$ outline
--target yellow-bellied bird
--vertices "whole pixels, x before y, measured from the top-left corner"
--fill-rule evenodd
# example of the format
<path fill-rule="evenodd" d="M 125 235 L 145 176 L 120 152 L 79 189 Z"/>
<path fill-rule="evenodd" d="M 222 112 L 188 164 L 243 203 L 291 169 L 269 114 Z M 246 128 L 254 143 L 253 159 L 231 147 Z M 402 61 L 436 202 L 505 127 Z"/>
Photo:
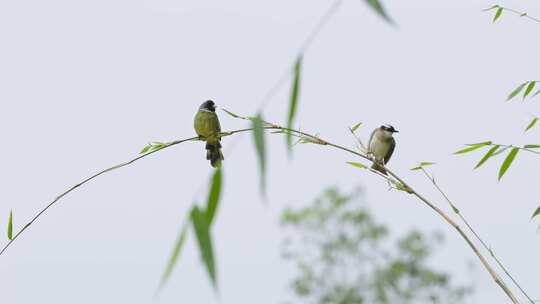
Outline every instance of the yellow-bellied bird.
<path fill-rule="evenodd" d="M 222 160 L 224 160 L 224 157 L 221 151 L 220 137 L 221 129 L 218 117 L 215 112 L 216 106 L 212 100 L 209 100 L 201 104 L 194 119 L 194 127 L 197 134 L 199 136 L 206 141 L 206 159 L 210 161 L 212 167 L 216 167 L 220 166 Z"/>

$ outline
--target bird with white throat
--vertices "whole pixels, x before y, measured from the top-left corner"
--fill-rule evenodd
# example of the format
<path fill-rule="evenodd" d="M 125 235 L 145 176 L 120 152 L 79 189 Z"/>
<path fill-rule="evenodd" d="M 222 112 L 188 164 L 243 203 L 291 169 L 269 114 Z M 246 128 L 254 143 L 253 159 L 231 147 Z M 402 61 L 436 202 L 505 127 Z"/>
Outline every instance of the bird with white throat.
<path fill-rule="evenodd" d="M 399 132 L 392 126 L 387 124 L 376 128 L 372 133 L 368 145 L 368 155 L 373 158 L 373 162 L 372 169 L 376 170 L 380 172 L 385 175 L 388 175 L 384 167 L 389 161 L 395 149 L 396 143 L 393 134 Z"/>

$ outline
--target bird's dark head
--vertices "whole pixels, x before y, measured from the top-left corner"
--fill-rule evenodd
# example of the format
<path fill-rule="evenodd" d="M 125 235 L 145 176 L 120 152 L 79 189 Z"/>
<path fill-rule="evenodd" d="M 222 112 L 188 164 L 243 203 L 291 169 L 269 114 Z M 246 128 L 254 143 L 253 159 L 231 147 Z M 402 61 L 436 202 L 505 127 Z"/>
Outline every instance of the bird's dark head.
<path fill-rule="evenodd" d="M 398 133 L 399 131 L 397 130 L 392 126 L 388 124 L 381 126 L 380 128 L 385 131 L 387 131 L 391 133 Z"/>
<path fill-rule="evenodd" d="M 208 100 L 201 104 L 199 110 L 204 110 L 208 111 L 215 112 L 216 108 L 215 104 L 212 100 Z"/>

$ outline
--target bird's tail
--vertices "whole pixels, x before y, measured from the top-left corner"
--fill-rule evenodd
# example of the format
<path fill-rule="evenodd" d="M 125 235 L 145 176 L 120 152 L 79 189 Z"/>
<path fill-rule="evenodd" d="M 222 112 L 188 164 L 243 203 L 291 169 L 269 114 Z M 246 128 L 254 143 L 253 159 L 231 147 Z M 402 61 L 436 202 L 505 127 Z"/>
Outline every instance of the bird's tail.
<path fill-rule="evenodd" d="M 387 175 L 387 173 L 384 167 L 379 164 L 378 165 L 375 161 L 372 166 L 371 167 L 371 168 L 380 172 L 385 175 Z"/>
<path fill-rule="evenodd" d="M 222 147 L 219 141 L 214 142 L 216 143 L 207 142 L 206 144 L 206 148 L 207 152 L 206 157 L 207 160 L 210 160 L 211 166 L 215 168 L 221 165 L 221 161 L 225 159 L 224 158 L 221 148 Z"/>

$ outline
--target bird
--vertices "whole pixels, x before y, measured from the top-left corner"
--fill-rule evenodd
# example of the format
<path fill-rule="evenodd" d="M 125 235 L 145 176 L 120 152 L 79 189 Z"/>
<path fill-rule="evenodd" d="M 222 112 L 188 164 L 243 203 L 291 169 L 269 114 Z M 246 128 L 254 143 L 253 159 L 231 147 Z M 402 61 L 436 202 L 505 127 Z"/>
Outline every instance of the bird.
<path fill-rule="evenodd" d="M 399 132 L 392 126 L 387 124 L 379 127 L 374 130 L 371 135 L 368 145 L 368 154 L 373 157 L 373 164 L 371 168 L 380 172 L 385 175 L 388 175 L 384 167 L 389 161 L 394 151 L 396 144 L 393 134 Z"/>
<path fill-rule="evenodd" d="M 194 118 L 194 129 L 199 137 L 206 142 L 205 150 L 207 150 L 206 159 L 210 161 L 211 166 L 215 168 L 219 167 L 224 158 L 221 148 L 222 147 L 220 142 L 221 138 L 221 129 L 219 120 L 217 115 L 215 112 L 216 108 L 215 103 L 211 100 L 207 100 L 201 104 Z"/>

